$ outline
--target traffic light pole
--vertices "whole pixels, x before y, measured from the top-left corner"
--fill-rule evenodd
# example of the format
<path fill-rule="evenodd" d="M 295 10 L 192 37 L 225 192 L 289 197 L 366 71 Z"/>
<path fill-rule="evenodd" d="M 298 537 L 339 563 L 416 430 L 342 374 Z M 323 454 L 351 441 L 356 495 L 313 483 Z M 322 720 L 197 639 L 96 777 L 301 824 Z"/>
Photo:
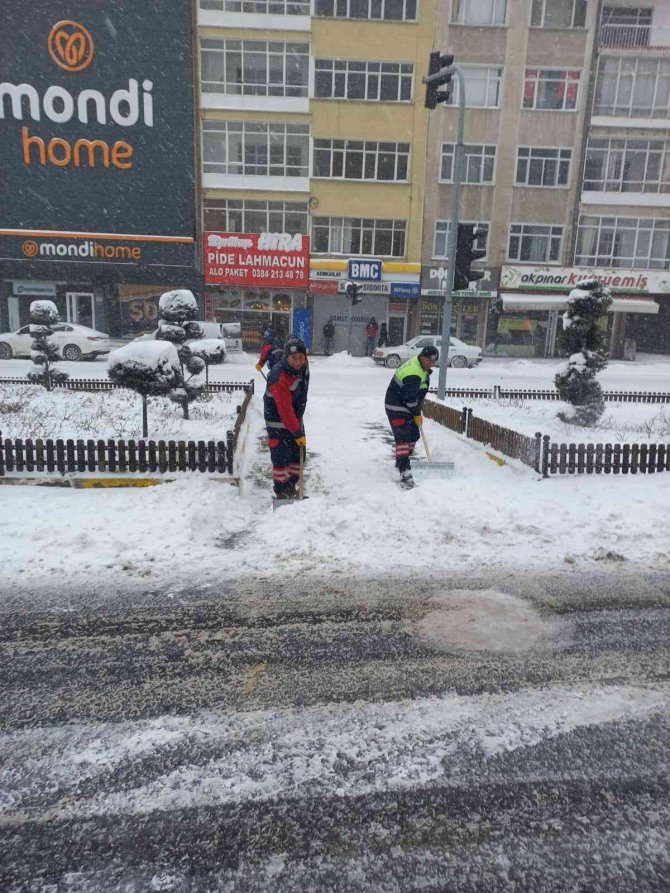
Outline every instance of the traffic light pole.
<path fill-rule="evenodd" d="M 447 251 L 447 274 L 443 279 L 443 293 L 444 297 L 443 312 L 441 359 L 438 380 L 438 399 L 443 400 L 446 395 L 446 382 L 448 355 L 450 338 L 450 327 L 455 273 L 460 197 L 464 150 L 465 90 L 463 73 L 457 66 L 453 66 L 453 72 L 458 79 L 459 87 L 459 108 L 458 137 L 455 151 L 451 211 L 451 218 Z"/>

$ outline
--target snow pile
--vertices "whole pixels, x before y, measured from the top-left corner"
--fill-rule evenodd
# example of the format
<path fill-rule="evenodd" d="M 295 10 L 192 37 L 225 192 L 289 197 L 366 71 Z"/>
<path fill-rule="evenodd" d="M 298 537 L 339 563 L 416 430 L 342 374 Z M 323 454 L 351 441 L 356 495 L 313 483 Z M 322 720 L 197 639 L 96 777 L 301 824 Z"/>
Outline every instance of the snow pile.
<path fill-rule="evenodd" d="M 193 319 L 197 314 L 198 307 L 196 298 L 190 290 L 182 289 L 177 289 L 162 294 L 159 301 L 160 318 L 178 320 L 189 318 Z"/>
<path fill-rule="evenodd" d="M 31 321 L 36 324 L 48 326 L 58 322 L 60 318 L 56 304 L 49 300 L 36 300 L 31 302 L 30 309 L 30 313 Z"/>
<path fill-rule="evenodd" d="M 223 362 L 225 358 L 225 344 L 223 340 L 219 339 L 199 339 L 189 345 L 193 355 L 201 358 L 209 365 Z"/>
<path fill-rule="evenodd" d="M 180 373 L 180 365 L 177 350 L 171 342 L 165 341 L 153 341 L 134 341 L 111 352 L 108 359 L 108 369 L 111 370 L 118 366 L 134 366 L 139 370 L 150 370 L 163 371 L 166 375 L 171 372 Z"/>

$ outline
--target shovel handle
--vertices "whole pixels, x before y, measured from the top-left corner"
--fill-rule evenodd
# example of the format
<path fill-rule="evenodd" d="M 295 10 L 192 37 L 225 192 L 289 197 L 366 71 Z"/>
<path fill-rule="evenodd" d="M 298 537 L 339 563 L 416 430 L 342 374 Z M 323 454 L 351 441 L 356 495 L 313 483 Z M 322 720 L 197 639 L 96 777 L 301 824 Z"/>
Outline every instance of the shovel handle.
<path fill-rule="evenodd" d="M 423 430 L 422 424 L 419 428 L 424 448 L 426 453 L 427 460 L 430 464 L 432 461 L 431 456 L 428 445 L 426 437 Z"/>
<path fill-rule="evenodd" d="M 299 486 L 298 491 L 299 499 L 303 501 L 304 495 L 304 447 L 300 445 L 299 452 L 300 459 L 299 462 Z"/>

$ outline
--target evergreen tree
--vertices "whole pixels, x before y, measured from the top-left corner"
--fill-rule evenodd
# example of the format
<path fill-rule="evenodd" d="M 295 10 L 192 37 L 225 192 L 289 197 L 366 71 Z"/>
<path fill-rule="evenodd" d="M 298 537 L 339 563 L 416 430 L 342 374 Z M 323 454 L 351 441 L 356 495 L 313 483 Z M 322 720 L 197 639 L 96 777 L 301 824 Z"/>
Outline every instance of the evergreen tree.
<path fill-rule="evenodd" d="M 199 398 L 204 390 L 204 386 L 195 382 L 194 378 L 202 372 L 205 367 L 204 361 L 199 357 L 194 355 L 190 348 L 185 342 L 189 339 L 203 338 L 202 328 L 194 321 L 198 313 L 198 306 L 195 297 L 189 290 L 179 289 L 163 293 L 159 301 L 159 323 L 157 339 L 169 341 L 176 346 L 181 368 L 181 379 L 171 391 L 169 398 L 182 407 L 184 419 L 189 419 L 189 404 Z"/>
<path fill-rule="evenodd" d="M 31 382 L 42 385 L 50 392 L 55 385 L 63 384 L 69 377 L 67 373 L 54 369 L 54 363 L 62 359 L 57 346 L 53 341 L 49 341 L 49 337 L 53 335 L 52 326 L 61 320 L 56 306 L 52 301 L 44 300 L 32 301 L 30 308 L 30 332 L 33 338 L 31 345 L 31 359 L 39 368 L 28 372 L 27 377 Z"/>
<path fill-rule="evenodd" d="M 208 370 L 210 365 L 218 365 L 224 362 L 226 354 L 224 340 L 216 339 L 203 339 L 190 346 L 192 355 L 203 360 L 205 367 L 206 380 L 205 381 L 205 389 L 209 384 Z"/>
<path fill-rule="evenodd" d="M 610 291 L 596 277 L 582 282 L 570 292 L 567 310 L 563 318 L 563 330 L 559 336 L 559 344 L 568 355 L 568 361 L 559 370 L 555 378 L 555 383 L 561 399 L 574 405 L 572 411 L 558 413 L 558 417 L 567 423 L 589 427 L 595 425 L 604 411 L 604 400 L 601 387 L 594 377 L 607 366 L 607 341 L 605 333 L 597 321 L 606 313 L 612 301 Z"/>
<path fill-rule="evenodd" d="M 133 342 L 110 353 L 108 364 L 108 375 L 111 380 L 140 394 L 142 398 L 142 438 L 148 437 L 148 397 L 168 394 L 180 382 L 182 373 L 177 351 L 173 345 L 154 341 L 147 342 Z"/>

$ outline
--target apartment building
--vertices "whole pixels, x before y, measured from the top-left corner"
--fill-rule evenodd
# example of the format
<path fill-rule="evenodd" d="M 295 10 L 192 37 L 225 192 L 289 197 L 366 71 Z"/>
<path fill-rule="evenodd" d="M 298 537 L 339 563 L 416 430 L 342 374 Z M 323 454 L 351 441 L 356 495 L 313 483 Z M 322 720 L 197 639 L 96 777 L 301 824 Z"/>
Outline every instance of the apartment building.
<path fill-rule="evenodd" d="M 670 295 L 668 221 L 669 164 L 667 160 L 670 70 L 668 4 L 605 6 L 593 0 L 452 0 L 439 6 L 435 42 L 442 51 L 453 52 L 466 77 L 465 169 L 459 220 L 480 226 L 488 276 L 474 290 L 455 298 L 451 333 L 483 347 L 489 355 L 552 356 L 566 294 L 579 278 L 595 270 L 612 286 L 615 299 L 608 323 L 612 354 L 622 355 L 626 333 L 650 344 L 663 294 Z M 445 261 L 449 224 L 458 110 L 455 95 L 451 105 L 432 114 L 429 128 L 422 258 L 424 268 L 420 320 L 421 332 L 434 332 L 441 324 L 441 301 L 428 274 Z"/>
<path fill-rule="evenodd" d="M 202 216 L 206 312 L 214 319 L 242 322 L 244 346 L 254 348 L 268 323 L 280 339 L 295 327 L 307 338 L 316 333 L 312 349 L 319 353 L 323 323 L 332 316 L 336 329 L 335 350 L 344 347 L 348 333 L 349 302 L 344 291 L 350 259 L 379 260 L 359 269 L 363 301 L 352 310 L 354 343 L 362 352 L 364 326 L 370 316 L 387 323 L 396 343 L 405 339 L 418 319 L 427 123 L 420 80 L 434 40 L 435 0 L 301 0 L 200 0 L 198 34 L 200 57 L 200 113 L 202 152 Z"/>

